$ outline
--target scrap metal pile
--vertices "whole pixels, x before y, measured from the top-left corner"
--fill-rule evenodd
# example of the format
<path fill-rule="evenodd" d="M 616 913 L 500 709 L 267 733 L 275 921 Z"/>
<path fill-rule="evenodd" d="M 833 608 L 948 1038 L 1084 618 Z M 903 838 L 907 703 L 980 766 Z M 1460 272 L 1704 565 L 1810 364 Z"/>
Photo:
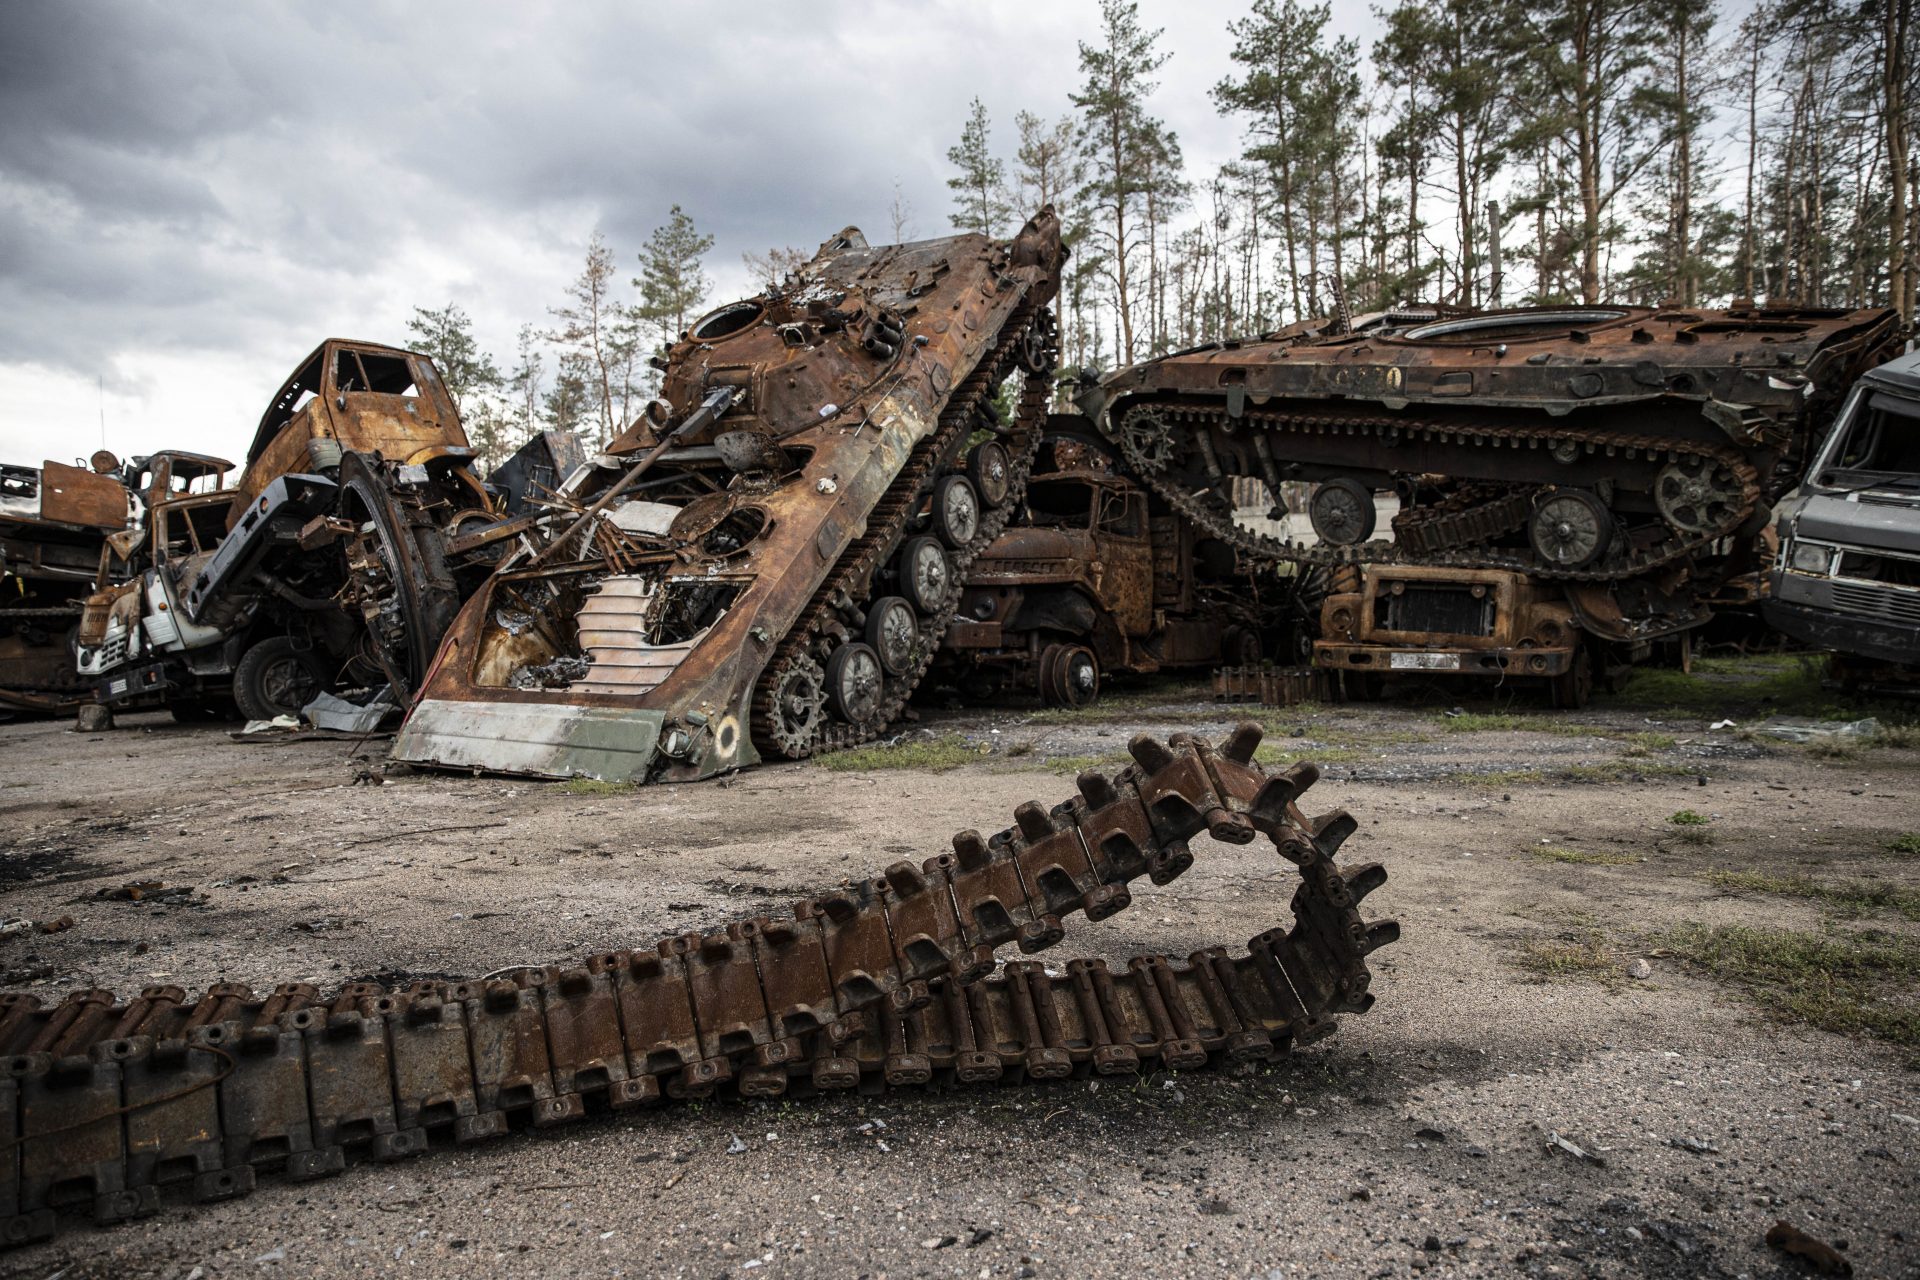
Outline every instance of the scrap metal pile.
<path fill-rule="evenodd" d="M 1055 346 L 1050 312 L 1064 252 L 1050 207 L 1008 242 L 973 234 L 877 248 L 849 227 L 779 287 L 701 317 L 666 354 L 661 398 L 592 465 L 566 484 L 549 516 L 524 529 L 450 629 L 433 671 L 393 749 L 400 761 L 555 776 L 678 781 L 866 741 L 894 720 L 924 676 L 953 616 L 966 570 L 1017 508 L 1051 397 Z M 1016 375 L 1020 381 L 1004 421 L 995 399 Z"/>
<path fill-rule="evenodd" d="M 1212 534 L 1267 562 L 1320 569 L 1356 565 L 1420 567 L 1401 574 L 1398 632 L 1484 635 L 1493 590 L 1508 583 L 1542 583 L 1566 593 L 1560 619 L 1605 640 L 1629 644 L 1696 626 L 1738 578 L 1758 592 L 1769 555 L 1761 536 L 1772 504 L 1794 484 L 1854 378 L 1897 347 L 1895 312 L 1743 307 L 1721 310 L 1597 306 L 1448 314 L 1433 310 L 1300 325 L 1256 341 L 1228 341 L 1146 362 L 1107 377 L 1088 405 L 1148 484 Z M 1259 480 L 1276 496 L 1287 481 L 1309 481 L 1316 543 L 1270 538 L 1233 520 L 1233 480 Z M 1393 541 L 1375 539 L 1376 491 L 1398 492 Z M 1359 639 L 1363 622 L 1350 607 L 1346 619 L 1327 618 L 1329 639 Z"/>
<path fill-rule="evenodd" d="M 1265 1059 L 1334 1031 L 1333 1015 L 1370 1007 L 1368 953 L 1399 936 L 1393 921 L 1364 922 L 1357 903 L 1387 878 L 1377 864 L 1341 870 L 1334 853 L 1357 824 L 1342 810 L 1306 819 L 1295 803 L 1318 775 L 1305 763 L 1271 775 L 1253 759 L 1261 730 L 1245 723 L 1216 749 L 1186 736 L 1130 743 L 1135 763 L 1113 776 L 1081 774 L 1076 796 L 1052 808 L 1022 804 L 1014 826 L 989 838 L 963 830 L 947 852 L 796 905 L 791 920 L 760 917 L 575 964 L 468 982 L 420 982 L 393 991 L 358 982 L 326 997 L 305 983 L 284 984 L 265 997 L 226 983 L 191 1001 L 179 986 L 150 987 L 125 1004 L 106 991 L 81 991 L 46 1009 L 32 995 L 0 995 L 0 1244 L 17 1245 L 51 1235 L 64 1212 L 108 1223 L 157 1212 L 164 1194 L 210 1201 L 250 1192 L 263 1171 L 302 1181 L 341 1170 L 349 1160 L 382 1160 L 667 1100 L 1130 1074 Z M 1236 845 L 1264 836 L 1299 873 L 1291 925 L 1259 933 L 1239 956 L 1211 947 L 1180 961 L 1149 954 L 1115 970 L 1099 959 L 995 964 L 994 949 L 1011 941 L 1029 955 L 1061 942 L 1071 913 L 1102 920 L 1130 905 L 1129 881 L 1171 882 L 1195 861 L 1189 841 L 1202 834 Z"/>

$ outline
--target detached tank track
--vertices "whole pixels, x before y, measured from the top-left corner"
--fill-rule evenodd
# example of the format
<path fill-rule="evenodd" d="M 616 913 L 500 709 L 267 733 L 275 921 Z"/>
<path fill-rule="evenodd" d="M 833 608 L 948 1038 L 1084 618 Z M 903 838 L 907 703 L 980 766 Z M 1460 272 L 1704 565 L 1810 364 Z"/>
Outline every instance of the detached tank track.
<path fill-rule="evenodd" d="M 261 1171 L 301 1181 L 340 1171 L 351 1160 L 384 1160 L 669 1100 L 1106 1075 L 1267 1059 L 1333 1032 L 1333 1014 L 1369 1008 L 1367 954 L 1399 936 L 1394 921 L 1364 922 L 1357 902 L 1387 878 L 1377 864 L 1341 871 L 1334 853 L 1358 824 L 1342 810 L 1307 820 L 1294 803 L 1318 776 L 1306 763 L 1270 776 L 1253 758 L 1261 730 L 1244 723 L 1217 749 L 1180 734 L 1164 745 L 1143 735 L 1129 744 L 1135 763 L 1114 776 L 1082 773 L 1077 795 L 1050 810 L 1029 801 L 1000 834 L 957 833 L 953 850 L 795 906 L 792 918 L 739 920 L 720 934 L 668 937 L 650 949 L 596 955 L 579 964 L 460 983 L 423 981 L 392 991 L 357 982 L 324 999 L 309 984 L 286 983 L 264 998 L 225 983 L 190 1004 L 179 986 L 154 986 L 122 1005 L 107 991 L 82 991 L 49 1008 L 27 994 L 0 995 L 0 1247 L 49 1237 L 67 1212 L 108 1223 L 155 1213 L 167 1199 L 219 1200 L 251 1192 Z M 1242 956 L 1207 947 L 1182 961 L 1147 954 L 1116 971 L 1097 959 L 995 966 L 994 948 L 1011 940 L 1029 954 L 1060 942 L 1072 911 L 1098 920 L 1126 908 L 1132 878 L 1167 883 L 1191 866 L 1190 838 L 1204 832 L 1233 844 L 1264 835 L 1299 872 L 1291 926 L 1259 933 Z"/>
<path fill-rule="evenodd" d="M 1312 415 L 1249 411 L 1236 420 L 1217 410 L 1145 403 L 1128 409 L 1122 417 L 1133 424 L 1139 415 L 1156 415 L 1164 421 L 1235 430 L 1264 429 L 1281 438 L 1288 432 L 1332 432 L 1375 437 L 1379 447 L 1387 448 L 1403 433 L 1472 443 L 1475 447 L 1535 448 L 1570 440 L 1590 452 L 1665 455 L 1672 460 L 1684 455 L 1712 458 L 1728 468 L 1740 484 L 1746 501 L 1715 528 L 1623 554 L 1617 550 L 1591 568 L 1577 570 L 1550 564 L 1533 555 L 1489 548 L 1435 551 L 1417 556 L 1419 564 L 1472 569 L 1509 569 L 1547 580 L 1570 582 L 1614 582 L 1634 578 L 1674 562 L 1732 533 L 1757 510 L 1763 498 L 1758 472 L 1734 450 L 1634 433 L 1570 431 L 1562 428 L 1511 426 L 1469 427 L 1450 422 L 1382 416 Z M 1243 527 L 1206 500 L 1207 492 L 1190 493 L 1169 482 L 1165 462 L 1176 451 L 1169 426 L 1152 435 L 1137 426 L 1115 432 L 1129 461 L 1158 493 L 1211 534 L 1258 558 L 1307 566 L 1408 563 L 1410 559 L 1394 544 L 1380 540 L 1352 546 L 1307 545 L 1279 540 Z M 1153 439 L 1157 444 L 1150 454 L 1141 447 L 1140 439 Z"/>
<path fill-rule="evenodd" d="M 839 613 L 850 602 L 864 603 L 871 597 L 873 582 L 942 472 L 942 464 L 954 458 L 975 426 L 977 408 L 1016 367 L 1020 346 L 1045 309 L 1025 302 L 1007 319 L 996 345 L 952 391 L 942 409 L 935 432 L 916 447 L 909 461 L 867 518 L 867 531 L 848 548 L 775 652 L 757 684 L 752 703 L 751 727 L 756 746 L 767 753 L 802 759 L 818 751 L 846 748 L 875 738 L 897 718 L 931 666 L 961 598 L 967 569 L 999 534 L 1023 498 L 1052 392 L 1050 371 L 1026 373 L 1010 434 L 1004 440 L 1012 466 L 1007 500 L 993 509 L 982 505 L 978 532 L 965 548 L 949 548 L 950 588 L 937 614 L 922 620 L 919 647 L 909 671 L 887 678 L 882 703 L 864 725 L 827 719 L 823 710 L 820 730 L 802 750 L 780 747 L 774 728 L 776 690 L 783 675 L 797 665 L 814 661 L 813 651 L 844 626 Z"/>
<path fill-rule="evenodd" d="M 1531 494 L 1522 486 L 1511 487 L 1471 485 L 1433 505 L 1402 510 L 1392 520 L 1396 543 L 1406 553 L 1421 556 L 1485 542 L 1522 528 L 1531 510 Z"/>

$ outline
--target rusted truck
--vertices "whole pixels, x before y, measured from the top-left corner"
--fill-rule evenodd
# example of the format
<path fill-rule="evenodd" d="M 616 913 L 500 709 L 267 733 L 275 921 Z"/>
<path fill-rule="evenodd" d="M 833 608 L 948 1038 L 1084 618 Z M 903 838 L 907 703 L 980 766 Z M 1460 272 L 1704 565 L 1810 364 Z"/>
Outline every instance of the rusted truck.
<path fill-rule="evenodd" d="M 48 459 L 39 467 L 0 463 L 0 709 L 41 713 L 68 711 L 88 694 L 88 685 L 74 672 L 73 641 L 83 602 L 99 575 L 109 535 L 124 530 L 138 518 L 139 508 L 120 474 L 118 460 L 104 450 L 94 455 L 89 469 Z"/>
<path fill-rule="evenodd" d="M 456 408 L 429 357 L 368 342 L 332 338 L 302 361 L 263 414 L 236 485 L 216 492 L 174 494 L 152 505 L 130 580 L 103 588 L 89 600 L 79 640 L 79 667 L 108 706 L 167 705 L 182 719 L 239 714 L 256 719 L 295 713 L 320 691 L 344 686 L 388 684 L 403 703 L 416 687 L 462 600 L 485 576 L 512 519 L 504 501 L 479 478 Z"/>
<path fill-rule="evenodd" d="M 1022 511 L 976 560 L 965 582 L 959 609 L 942 642 L 943 675 L 973 697 L 988 698 L 1009 687 L 1029 689 L 1050 705 L 1081 706 L 1096 700 L 1107 676 L 1200 666 L 1253 666 L 1283 650 L 1293 593 L 1291 579 L 1244 565 L 1236 549 L 1206 534 L 1129 475 L 1114 446 L 1081 416 L 1058 414 L 1051 417 Z"/>
<path fill-rule="evenodd" d="M 1597 670 L 1706 623 L 1716 601 L 1760 581 L 1771 555 L 1766 533 L 1771 505 L 1796 482 L 1854 378 L 1895 351 L 1900 323 L 1894 311 L 1736 305 L 1728 309 L 1578 306 L 1461 313 L 1429 308 L 1304 323 L 1256 340 L 1221 342 L 1120 370 L 1100 383 L 1090 405 L 1133 469 L 1166 500 L 1220 539 L 1277 564 L 1365 571 L 1324 602 L 1316 662 L 1368 677 L 1410 672 L 1482 675 L 1550 683 L 1563 702 L 1583 702 Z M 1307 511 L 1316 538 L 1266 536 L 1232 519 L 1231 482 L 1250 476 L 1277 494 L 1289 480 L 1313 485 Z M 1379 494 L 1398 495 L 1392 540 L 1375 538 Z"/>
<path fill-rule="evenodd" d="M 1055 339 L 1049 312 L 1064 254 L 1054 213 L 1043 209 L 1011 241 L 971 235 L 878 247 L 848 227 L 778 287 L 699 317 L 665 355 L 661 394 L 649 412 L 563 488 L 554 508 L 523 533 L 454 623 L 392 752 L 416 764 L 622 780 L 686 780 L 865 740 L 891 722 L 925 674 L 958 602 L 960 581 L 1018 503 L 1052 390 Z M 997 391 L 1019 378 L 1010 421 L 994 411 Z"/>

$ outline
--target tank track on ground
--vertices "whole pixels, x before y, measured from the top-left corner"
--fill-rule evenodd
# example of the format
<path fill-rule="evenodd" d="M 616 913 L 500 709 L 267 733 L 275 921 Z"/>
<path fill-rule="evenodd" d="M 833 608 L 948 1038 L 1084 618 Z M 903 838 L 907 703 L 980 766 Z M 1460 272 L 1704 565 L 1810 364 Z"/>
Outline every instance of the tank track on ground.
<path fill-rule="evenodd" d="M 820 661 L 846 630 L 841 614 L 872 599 L 875 580 L 940 476 L 962 457 L 981 408 L 1001 382 L 1019 368 L 1021 347 L 1037 332 L 1044 338 L 1051 326 L 1051 312 L 1029 303 L 1009 318 L 995 347 L 951 394 L 935 434 L 917 447 L 907 466 L 868 516 L 868 532 L 848 549 L 780 645 L 754 690 L 752 733 L 762 752 L 791 759 L 806 758 L 817 751 L 851 747 L 875 738 L 896 720 L 931 666 L 963 593 L 966 572 L 1020 507 L 1052 397 L 1055 351 L 1047 341 L 1041 369 L 1026 368 L 1013 422 L 1003 441 L 1012 464 L 1006 501 L 982 511 L 977 534 L 966 547 L 949 550 L 949 589 L 937 615 L 922 620 L 919 645 L 910 670 L 886 680 L 884 699 L 869 720 L 860 724 L 823 718 L 811 742 L 787 745 L 774 720 L 781 680 L 799 664 Z"/>
<path fill-rule="evenodd" d="M 1412 563 L 1460 568 L 1513 570 L 1549 580 L 1577 583 L 1611 583 L 1635 578 L 1672 563 L 1731 534 L 1758 512 L 1764 499 L 1758 472 L 1734 450 L 1671 437 L 1513 425 L 1463 426 L 1458 423 L 1380 414 L 1295 414 L 1250 410 L 1235 419 L 1225 411 L 1155 404 L 1134 406 L 1124 411 L 1116 434 L 1130 463 L 1157 492 L 1212 535 L 1263 561 L 1313 567 Z M 1616 546 L 1603 560 L 1583 570 L 1552 564 L 1529 552 L 1481 546 L 1437 548 L 1415 553 L 1383 539 L 1349 545 L 1305 544 L 1277 539 L 1240 525 L 1214 489 L 1190 491 L 1172 483 L 1166 467 L 1176 448 L 1170 423 L 1271 432 L 1270 440 L 1292 431 L 1374 436 L 1378 448 L 1387 452 L 1402 438 L 1438 439 L 1480 448 L 1543 448 L 1562 441 L 1579 446 L 1587 455 L 1710 459 L 1728 468 L 1741 490 L 1743 502 L 1708 530 L 1684 534 L 1669 527 L 1668 537 L 1653 546 L 1626 549 Z"/>
<path fill-rule="evenodd" d="M 309 984 L 286 983 L 264 998 L 224 983 L 190 1003 L 181 987 L 155 986 L 122 1005 L 107 991 L 82 991 L 49 1008 L 27 994 L 0 995 L 0 1247 L 48 1238 L 68 1213 L 107 1223 L 153 1214 L 168 1200 L 218 1200 L 251 1192 L 263 1171 L 300 1181 L 340 1171 L 350 1161 L 378 1161 L 676 1099 L 1114 1075 L 1266 1059 L 1333 1032 L 1333 1014 L 1369 1008 L 1367 954 L 1399 936 L 1393 921 L 1364 922 L 1357 903 L 1387 878 L 1377 864 L 1341 871 L 1334 853 L 1357 824 L 1341 810 L 1307 820 L 1295 803 L 1318 775 L 1307 763 L 1270 775 L 1253 759 L 1261 730 L 1245 723 L 1216 750 L 1187 736 L 1130 743 L 1135 763 L 1114 776 L 1082 773 L 1076 796 L 1050 810 L 1033 801 L 1016 809 L 1016 825 L 988 839 L 964 830 L 944 853 L 795 906 L 791 920 L 760 917 L 567 966 L 459 983 L 419 982 L 395 991 L 360 982 L 324 998 Z M 1029 954 L 1058 944 L 1072 911 L 1100 920 L 1129 905 L 1129 880 L 1172 881 L 1195 860 L 1187 841 L 1201 832 L 1233 844 L 1265 836 L 1300 873 L 1291 926 L 1259 933 L 1241 956 L 1208 947 L 1182 961 L 1147 954 L 1114 971 L 1099 959 L 995 965 L 993 949 L 1010 941 Z"/>

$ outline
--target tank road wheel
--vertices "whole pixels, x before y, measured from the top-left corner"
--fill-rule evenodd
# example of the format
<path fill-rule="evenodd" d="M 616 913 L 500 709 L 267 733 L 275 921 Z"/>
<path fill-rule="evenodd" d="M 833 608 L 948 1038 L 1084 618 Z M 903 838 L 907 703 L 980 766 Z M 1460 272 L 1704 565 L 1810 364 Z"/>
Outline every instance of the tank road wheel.
<path fill-rule="evenodd" d="M 1005 447 L 994 441 L 986 441 L 975 447 L 969 457 L 967 472 L 983 504 L 990 508 L 999 507 L 1007 501 L 1011 493 L 1012 469 L 1010 458 Z"/>
<path fill-rule="evenodd" d="M 1341 477 L 1318 484 L 1309 504 L 1310 523 L 1323 542 L 1338 546 L 1358 545 L 1370 538 L 1376 526 L 1377 512 L 1372 491 L 1355 480 Z"/>
<path fill-rule="evenodd" d="M 1567 671 L 1550 679 L 1550 689 L 1553 706 L 1558 709 L 1575 710 L 1585 708 L 1590 702 L 1594 681 L 1592 662 L 1588 649 L 1582 645 L 1574 654 L 1572 663 Z"/>
<path fill-rule="evenodd" d="M 819 665 L 810 659 L 803 658 L 795 661 L 777 676 L 771 692 L 768 727 L 772 740 L 768 745 L 788 758 L 802 758 L 810 753 L 822 722 L 825 697 L 823 689 L 824 677 Z"/>
<path fill-rule="evenodd" d="M 840 718 L 854 724 L 865 724 L 875 716 L 882 701 L 884 675 L 880 660 L 872 647 L 859 641 L 840 645 L 830 657 L 826 667 L 825 689 L 828 707 Z"/>
<path fill-rule="evenodd" d="M 1529 541 L 1536 554 L 1554 568 L 1580 569 L 1592 564 L 1604 555 L 1613 538 L 1614 522 L 1611 514 L 1597 495 L 1582 489 L 1560 489 L 1548 496 L 1537 505 L 1528 525 Z"/>
<path fill-rule="evenodd" d="M 297 649 L 292 637 L 274 636 L 261 641 L 246 652 L 236 665 L 233 676 L 233 695 L 242 713 L 250 720 L 271 719 L 280 715 L 294 716 L 325 687 L 325 675 L 317 656 L 310 650 Z"/>
<path fill-rule="evenodd" d="M 1654 496 L 1660 514 L 1676 529 L 1689 534 L 1708 533 L 1729 523 L 1746 505 L 1743 488 L 1734 474 L 1723 462 L 1710 457 L 1684 456 L 1663 468 L 1655 479 Z"/>
<path fill-rule="evenodd" d="M 1035 314 L 1025 334 L 1021 337 L 1018 349 L 1018 358 L 1021 366 L 1028 374 L 1043 375 L 1052 372 L 1057 356 L 1057 325 L 1051 312 L 1043 309 Z"/>
<path fill-rule="evenodd" d="M 934 489 L 932 501 L 932 520 L 934 529 L 941 539 L 954 548 L 961 549 L 970 544 L 980 529 L 980 501 L 974 486 L 964 475 L 950 475 L 941 479 Z"/>
<path fill-rule="evenodd" d="M 903 597 L 889 596 L 878 599 L 868 606 L 865 633 L 866 643 L 871 646 L 887 674 L 897 676 L 905 674 L 910 669 L 919 638 L 919 625 L 913 606 Z"/>
<path fill-rule="evenodd" d="M 951 567 L 944 549 L 937 538 L 922 536 L 909 539 L 901 551 L 898 563 L 901 589 L 904 596 L 921 614 L 938 614 L 952 586 Z"/>
<path fill-rule="evenodd" d="M 1091 650 L 1079 645 L 1054 644 L 1042 651 L 1038 668 L 1038 683 L 1043 701 L 1051 705 L 1075 708 L 1088 705 L 1097 699 L 1100 685 L 1098 662 Z"/>

